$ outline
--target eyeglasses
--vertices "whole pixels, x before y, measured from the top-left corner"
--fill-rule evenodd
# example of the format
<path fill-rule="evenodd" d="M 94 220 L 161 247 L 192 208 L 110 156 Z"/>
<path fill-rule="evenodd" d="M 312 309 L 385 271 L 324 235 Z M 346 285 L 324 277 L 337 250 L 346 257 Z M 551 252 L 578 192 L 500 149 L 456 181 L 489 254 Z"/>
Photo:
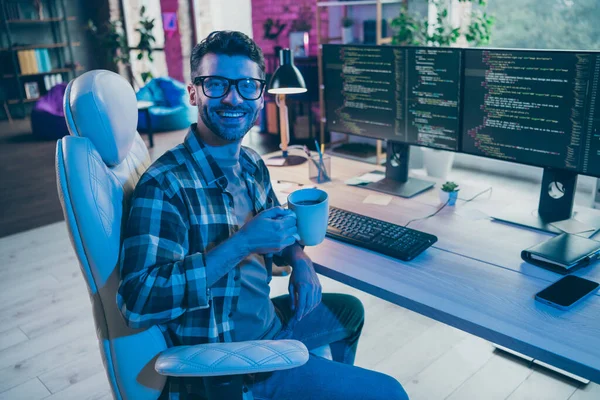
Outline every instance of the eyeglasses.
<path fill-rule="evenodd" d="M 220 98 L 225 96 L 229 93 L 231 86 L 235 86 L 239 95 L 246 100 L 257 100 L 262 95 L 266 82 L 265 80 L 252 78 L 231 79 L 219 76 L 199 76 L 193 79 L 193 83 L 197 86 L 201 85 L 204 95 L 210 98 Z"/>

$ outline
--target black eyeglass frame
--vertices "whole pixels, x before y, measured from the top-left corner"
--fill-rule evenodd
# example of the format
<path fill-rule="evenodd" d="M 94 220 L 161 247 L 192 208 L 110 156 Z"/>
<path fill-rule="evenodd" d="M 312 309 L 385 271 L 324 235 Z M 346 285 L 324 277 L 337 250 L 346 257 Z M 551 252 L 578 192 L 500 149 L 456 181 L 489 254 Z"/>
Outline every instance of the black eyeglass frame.
<path fill-rule="evenodd" d="M 205 96 L 209 98 L 216 99 L 221 98 L 227 96 L 230 91 L 232 86 L 235 86 L 237 92 L 243 99 L 251 101 L 260 99 L 259 98 L 263 95 L 266 84 L 266 80 L 262 79 L 254 78 L 248 78 L 232 79 L 221 76 L 210 75 L 212 76 L 199 76 L 195 77 L 192 81 L 195 86 L 201 86 L 203 92 Z M 219 78 L 228 81 L 228 86 L 223 95 L 219 96 L 210 96 L 206 93 L 203 82 L 208 78 Z M 239 88 L 238 83 L 246 80 L 252 80 L 257 81 L 261 84 L 260 89 L 258 96 L 255 98 L 249 98 L 245 96 L 241 93 Z"/>

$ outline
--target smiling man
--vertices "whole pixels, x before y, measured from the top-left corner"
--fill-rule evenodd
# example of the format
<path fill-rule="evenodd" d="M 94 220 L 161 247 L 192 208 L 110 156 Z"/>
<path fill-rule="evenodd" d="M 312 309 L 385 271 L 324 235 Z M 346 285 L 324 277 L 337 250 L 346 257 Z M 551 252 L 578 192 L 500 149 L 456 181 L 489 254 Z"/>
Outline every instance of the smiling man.
<path fill-rule="evenodd" d="M 330 345 L 333 361 L 311 355 L 308 363 L 299 368 L 245 377 L 256 399 L 405 399 L 406 395 L 400 384 L 390 376 L 352 366 L 364 320 L 364 310 L 359 300 L 349 295 L 321 293 L 321 286 L 310 259 L 295 241 L 296 221 L 293 213 L 280 207 L 274 194 L 265 164 L 255 152 L 241 145 L 242 139 L 254 124 L 264 104 L 265 70 L 263 53 L 252 40 L 242 33 L 223 31 L 213 33 L 194 48 L 191 57 L 192 82 L 188 86 L 190 103 L 198 108 L 198 122 L 191 126 L 184 142 L 161 156 L 141 178 L 134 192 L 121 255 L 121 281 L 117 298 L 118 305 L 129 326 L 139 329 L 159 324 L 169 345 L 193 345 L 202 343 L 287 338 L 300 339 L 309 349 Z M 181 399 L 203 398 L 202 379 L 170 378 L 162 398 Z M 274 260 L 292 266 L 288 295 L 270 299 L 271 258 L 266 254 L 275 254 Z"/>

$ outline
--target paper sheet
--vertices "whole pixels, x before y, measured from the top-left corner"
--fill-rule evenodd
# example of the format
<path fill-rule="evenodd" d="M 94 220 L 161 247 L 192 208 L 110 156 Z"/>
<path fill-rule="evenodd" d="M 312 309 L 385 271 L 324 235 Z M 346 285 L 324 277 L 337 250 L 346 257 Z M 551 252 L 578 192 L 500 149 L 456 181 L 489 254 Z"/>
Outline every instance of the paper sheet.
<path fill-rule="evenodd" d="M 568 219 L 566 220 L 559 221 L 549 224 L 556 228 L 570 234 L 576 234 L 586 232 L 592 232 L 597 229 L 575 219 Z"/>
<path fill-rule="evenodd" d="M 368 173 L 359 177 L 361 180 L 369 182 L 377 182 L 385 178 L 385 176 L 384 174 L 372 173 Z"/>
<path fill-rule="evenodd" d="M 269 166 L 282 166 L 285 164 L 286 160 L 286 159 L 282 157 L 283 158 L 268 158 L 264 160 L 266 165 Z"/>
<path fill-rule="evenodd" d="M 360 176 L 351 178 L 345 181 L 346 185 L 354 186 L 358 186 L 363 185 L 374 182 L 377 182 L 385 178 L 384 172 L 374 171 L 373 172 L 367 173 Z"/>
<path fill-rule="evenodd" d="M 478 209 L 474 208 L 466 208 L 466 209 L 461 207 L 456 209 L 455 214 L 460 216 L 469 220 L 474 220 L 489 219 L 490 217 L 489 215 L 482 211 Z"/>
<path fill-rule="evenodd" d="M 363 203 L 368 204 L 373 204 L 386 206 L 387 205 L 391 202 L 392 198 L 392 196 L 386 195 L 381 195 L 374 194 L 367 196 L 368 197 L 363 200 Z"/>

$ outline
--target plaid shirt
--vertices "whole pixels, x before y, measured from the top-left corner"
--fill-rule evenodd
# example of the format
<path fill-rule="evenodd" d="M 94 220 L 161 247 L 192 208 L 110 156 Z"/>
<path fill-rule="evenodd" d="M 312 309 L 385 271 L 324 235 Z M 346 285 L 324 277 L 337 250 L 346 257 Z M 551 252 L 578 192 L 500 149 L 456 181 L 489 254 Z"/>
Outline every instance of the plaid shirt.
<path fill-rule="evenodd" d="M 206 274 L 207 265 L 204 254 L 239 230 L 232 196 L 226 189 L 227 181 L 222 171 L 203 143 L 198 138 L 193 123 L 183 143 L 161 156 L 145 173 L 137 184 L 132 198 L 129 219 L 126 226 L 121 256 L 121 281 L 117 297 L 118 307 L 131 328 L 145 328 L 157 324 L 164 333 L 169 346 L 232 341 L 232 327 L 230 315 L 236 311 L 240 290 L 240 269 L 237 265 L 211 287 L 207 287 Z M 271 186 L 268 170 L 259 155 L 250 149 L 242 147 L 240 154 L 242 173 L 248 187 L 253 191 L 254 214 L 279 204 Z M 170 398 L 186 398 L 190 380 L 170 379 Z M 270 274 L 270 263 L 266 263 L 268 269 Z"/>

